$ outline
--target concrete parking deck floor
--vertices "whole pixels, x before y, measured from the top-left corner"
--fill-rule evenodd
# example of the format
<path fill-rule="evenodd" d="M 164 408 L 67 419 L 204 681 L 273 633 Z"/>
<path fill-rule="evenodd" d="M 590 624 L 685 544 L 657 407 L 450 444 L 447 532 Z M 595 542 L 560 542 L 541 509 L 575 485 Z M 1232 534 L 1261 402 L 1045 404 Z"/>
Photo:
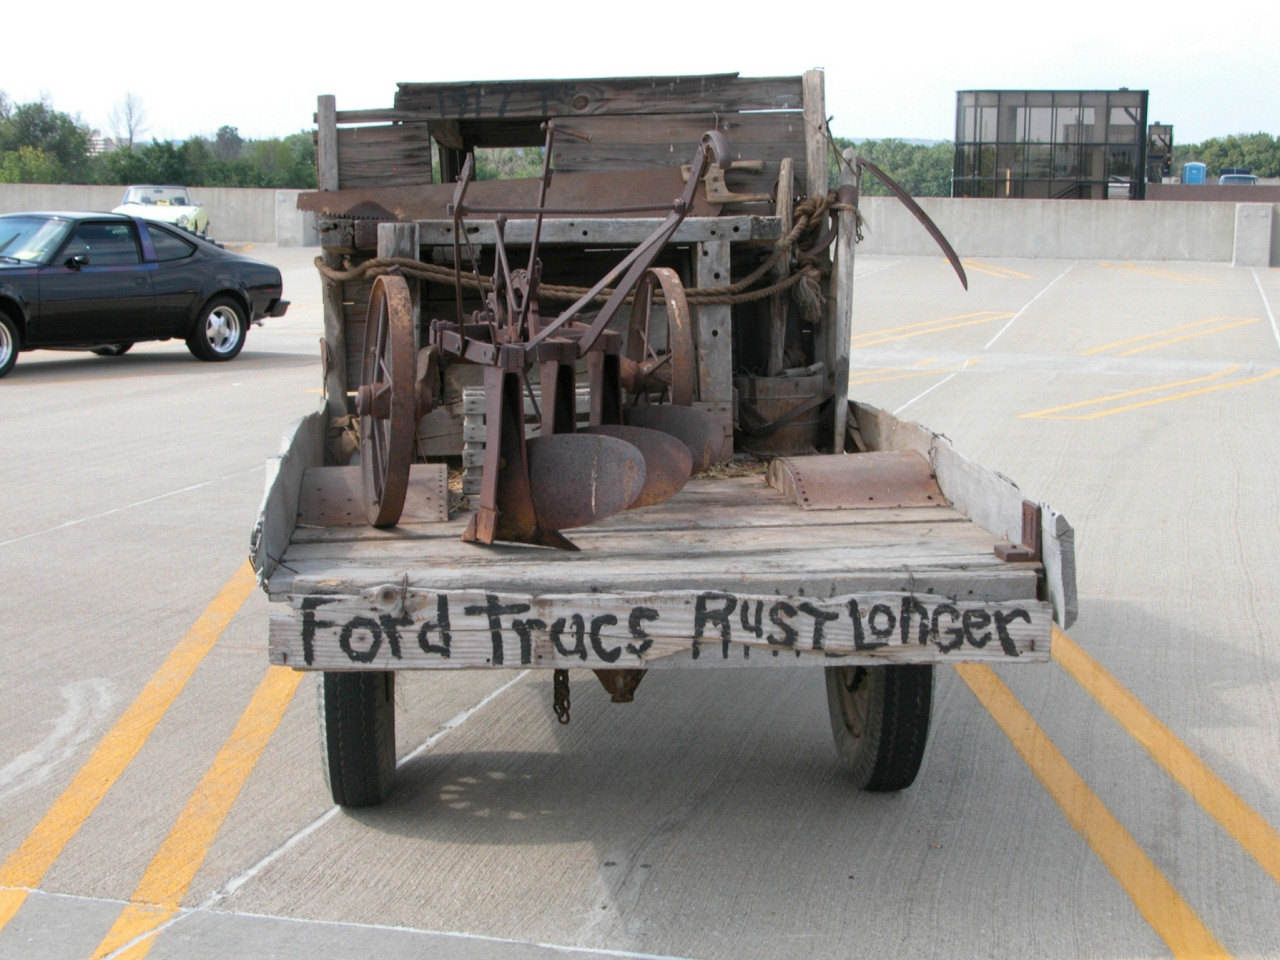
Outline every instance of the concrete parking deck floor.
<path fill-rule="evenodd" d="M 821 676 L 815 671 L 715 671 L 651 675 L 630 706 L 614 706 L 588 676 L 574 684 L 574 723 L 560 728 L 551 718 L 549 677 L 514 673 L 404 676 L 398 688 L 399 789 L 388 805 L 355 814 L 333 809 L 320 775 L 312 684 L 266 668 L 267 599 L 249 586 L 243 564 L 267 459 L 286 424 L 318 404 L 321 313 L 311 249 L 249 249 L 285 269 L 290 314 L 251 333 L 243 356 L 228 365 L 196 364 L 180 344 L 141 345 L 120 359 L 61 353 L 25 354 L 0 386 L 0 484 L 8 505 L 0 526 L 0 958 L 416 955 L 449 957 L 640 956 L 755 958 L 850 956 L 1272 956 L 1280 954 L 1280 743 L 1279 562 L 1280 271 L 1211 264 L 1025 260 L 969 261 L 967 294 L 941 258 L 859 258 L 849 394 L 945 433 L 965 456 L 1010 475 L 1029 496 L 1060 509 L 1076 528 L 1081 615 L 1046 665 L 938 670 L 931 742 L 917 783 L 899 795 L 858 794 L 834 768 Z"/>

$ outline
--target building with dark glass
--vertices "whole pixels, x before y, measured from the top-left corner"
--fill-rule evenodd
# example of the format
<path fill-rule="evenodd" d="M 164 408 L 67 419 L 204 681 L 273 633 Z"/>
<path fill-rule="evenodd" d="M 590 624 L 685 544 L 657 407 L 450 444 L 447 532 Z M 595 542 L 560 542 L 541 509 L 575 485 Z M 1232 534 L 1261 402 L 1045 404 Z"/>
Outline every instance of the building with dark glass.
<path fill-rule="evenodd" d="M 1122 89 L 1114 91 L 960 91 L 957 95 L 955 158 L 952 192 L 953 197 L 1085 199 L 1144 199 L 1147 164 L 1147 125 L 1148 91 Z"/>

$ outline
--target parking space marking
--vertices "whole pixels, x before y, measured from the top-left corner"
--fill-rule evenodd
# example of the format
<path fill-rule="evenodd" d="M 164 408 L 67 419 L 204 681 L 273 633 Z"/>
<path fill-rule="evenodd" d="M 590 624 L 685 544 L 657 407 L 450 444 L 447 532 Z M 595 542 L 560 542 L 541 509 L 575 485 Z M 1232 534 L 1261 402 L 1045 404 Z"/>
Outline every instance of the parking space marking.
<path fill-rule="evenodd" d="M 1063 812 L 1069 822 L 1118 881 L 1143 916 L 1176 957 L 1228 956 L 1227 951 L 1144 851 L 1076 771 L 990 666 L 978 664 L 958 664 L 954 668 L 1007 736 L 1012 745 Z"/>
<path fill-rule="evenodd" d="M 1094 399 L 1018 415 L 1023 419 L 1092 420 L 1175 401 L 1191 398 L 1213 392 L 1245 386 L 1265 381 L 1280 375 L 1280 367 L 1265 374 L 1212 385 L 1137 402 L 1108 407 L 1089 413 L 1074 415 L 1064 411 L 1078 410 L 1132 397 L 1204 382 L 1226 376 L 1240 369 L 1241 365 L 1237 364 L 1216 373 L 1201 377 L 1114 394 Z"/>
<path fill-rule="evenodd" d="M 964 314 L 873 331 L 852 336 L 850 342 L 853 349 L 859 349 L 880 344 L 889 343 L 946 330 L 985 324 L 1012 317 L 1011 313 L 1003 313 L 992 311 L 981 311 L 974 313 Z"/>
<path fill-rule="evenodd" d="M 1280 884 L 1280 833 L 1226 784 L 1133 694 L 1067 635 L 1054 626 L 1051 646 L 1052 656 L 1152 757 L 1211 816 Z"/>
<path fill-rule="evenodd" d="M 1257 288 L 1265 311 L 1271 326 L 1278 347 L 1280 347 L 1280 326 L 1278 326 L 1276 318 L 1266 294 L 1262 286 L 1257 270 L 1253 269 L 1252 275 Z"/>
<path fill-rule="evenodd" d="M 965 267 L 977 272 L 1000 279 L 1034 279 L 1031 275 L 1019 272 L 1006 267 L 969 259 L 965 259 L 963 263 Z"/>
<path fill-rule="evenodd" d="M 1133 263 L 1114 264 L 1102 261 L 1098 266 L 1108 269 L 1131 271 L 1143 275 L 1183 282 L 1216 283 L 1216 279 L 1189 274 L 1185 274 L 1140 267 Z"/>
<path fill-rule="evenodd" d="M 150 951 L 157 929 L 178 913 L 185 896 L 226 817 L 295 694 L 304 673 L 283 667 L 270 667 L 248 705 L 148 867 L 128 903 L 91 957 L 97 960 L 113 955 L 122 959 L 141 960 Z"/>
<path fill-rule="evenodd" d="M 931 376 L 941 373 L 956 373 L 979 362 L 981 358 L 967 358 L 962 365 L 954 367 L 937 367 L 932 365 L 939 362 L 935 359 L 918 362 L 915 367 L 885 368 L 852 373 L 848 382 L 852 386 Z M 876 374 L 888 374 L 883 376 L 876 376 Z"/>
<path fill-rule="evenodd" d="M 1117 348 L 1149 341 L 1155 341 L 1145 345 L 1120 352 L 1118 356 L 1128 356 L 1165 346 L 1251 324 L 1261 322 L 1259 318 L 1235 317 L 1215 317 L 1205 320 L 1197 321 L 1153 333 L 1125 339 L 1083 351 L 1082 356 L 1088 356 L 1106 352 Z M 1168 336 L 1182 332 L 1182 336 Z M 1193 330 L 1192 334 L 1183 332 Z"/>
<path fill-rule="evenodd" d="M 16 914 L 32 888 L 36 887 L 65 847 L 128 766 L 213 645 L 256 586 L 256 575 L 246 560 L 153 675 L 133 703 L 106 734 L 70 784 L 20 846 L 0 868 L 0 930 Z"/>

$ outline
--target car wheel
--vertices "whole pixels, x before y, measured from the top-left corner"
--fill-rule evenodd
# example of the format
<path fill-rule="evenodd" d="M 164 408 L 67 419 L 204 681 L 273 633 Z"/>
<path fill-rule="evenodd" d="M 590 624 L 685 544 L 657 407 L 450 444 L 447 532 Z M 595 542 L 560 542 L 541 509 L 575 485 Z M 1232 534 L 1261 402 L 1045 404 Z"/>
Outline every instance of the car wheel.
<path fill-rule="evenodd" d="M 203 307 L 199 319 L 187 340 L 188 348 L 194 356 L 201 360 L 213 362 L 230 360 L 240 352 L 244 344 L 248 327 L 242 306 L 227 297 L 214 297 Z"/>
<path fill-rule="evenodd" d="M 131 342 L 119 342 L 115 343 L 105 344 L 92 349 L 92 353 L 99 356 L 110 357 L 120 356 L 129 351 L 134 344 Z"/>
<path fill-rule="evenodd" d="M 0 311 L 0 377 L 6 376 L 13 367 L 16 361 L 19 350 L 19 338 L 16 325 L 7 313 Z"/>

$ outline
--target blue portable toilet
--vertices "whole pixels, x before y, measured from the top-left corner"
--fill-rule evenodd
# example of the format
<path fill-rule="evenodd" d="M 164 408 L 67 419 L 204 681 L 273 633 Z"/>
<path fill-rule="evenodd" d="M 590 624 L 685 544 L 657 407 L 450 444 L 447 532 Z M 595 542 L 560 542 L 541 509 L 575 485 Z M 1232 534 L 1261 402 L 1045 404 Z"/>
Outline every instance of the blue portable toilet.
<path fill-rule="evenodd" d="M 1183 164 L 1182 177 L 1183 184 L 1204 184 L 1206 181 L 1206 165 L 1201 162 L 1187 162 Z"/>

